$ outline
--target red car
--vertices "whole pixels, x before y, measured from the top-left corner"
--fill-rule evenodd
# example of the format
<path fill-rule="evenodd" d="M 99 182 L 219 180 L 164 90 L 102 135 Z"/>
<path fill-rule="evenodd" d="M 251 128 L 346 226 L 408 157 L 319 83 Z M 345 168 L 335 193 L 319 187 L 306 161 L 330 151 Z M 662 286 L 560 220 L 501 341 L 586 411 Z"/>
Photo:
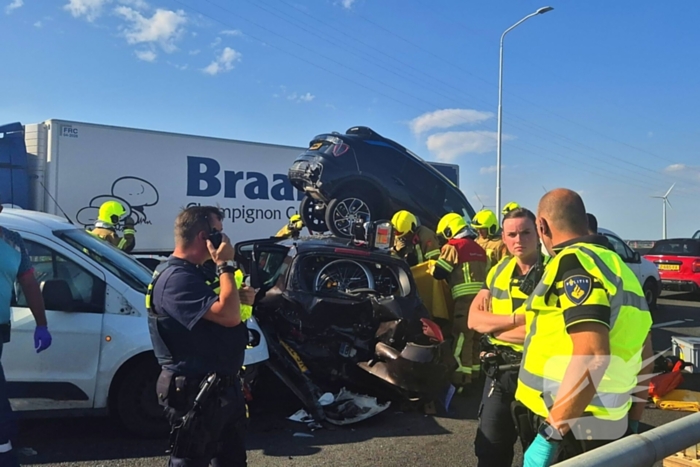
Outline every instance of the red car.
<path fill-rule="evenodd" d="M 651 250 L 644 257 L 655 263 L 658 268 L 663 290 L 692 292 L 697 293 L 700 289 L 700 239 L 680 238 L 682 239 L 669 239 L 657 241 Z"/>

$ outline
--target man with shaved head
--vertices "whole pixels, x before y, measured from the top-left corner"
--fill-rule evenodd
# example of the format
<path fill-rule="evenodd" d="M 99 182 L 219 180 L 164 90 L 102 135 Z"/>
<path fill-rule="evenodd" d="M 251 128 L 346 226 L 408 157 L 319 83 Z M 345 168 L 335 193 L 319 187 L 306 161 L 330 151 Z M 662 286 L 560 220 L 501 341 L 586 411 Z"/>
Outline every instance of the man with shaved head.
<path fill-rule="evenodd" d="M 514 414 L 525 452 L 524 467 L 542 467 L 572 457 L 623 436 L 630 431 L 636 431 L 644 402 L 632 404 L 639 374 L 647 371 L 642 362 L 643 354 L 651 354 L 649 335 L 651 318 L 639 281 L 618 255 L 606 247 L 604 239 L 589 232 L 589 224 L 584 204 L 579 194 L 567 189 L 556 189 L 546 194 L 540 201 L 537 214 L 537 228 L 543 244 L 552 257 L 540 282 L 525 303 L 526 319 L 526 336 L 515 398 Z"/>

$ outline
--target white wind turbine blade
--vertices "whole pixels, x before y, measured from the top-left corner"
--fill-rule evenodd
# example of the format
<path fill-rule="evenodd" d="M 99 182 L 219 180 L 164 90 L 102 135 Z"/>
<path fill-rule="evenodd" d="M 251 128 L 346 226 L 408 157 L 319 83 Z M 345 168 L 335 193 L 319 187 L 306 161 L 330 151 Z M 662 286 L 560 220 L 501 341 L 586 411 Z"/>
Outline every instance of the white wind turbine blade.
<path fill-rule="evenodd" d="M 675 182 L 669 189 L 664 196 L 664 198 L 667 198 L 675 186 Z"/>

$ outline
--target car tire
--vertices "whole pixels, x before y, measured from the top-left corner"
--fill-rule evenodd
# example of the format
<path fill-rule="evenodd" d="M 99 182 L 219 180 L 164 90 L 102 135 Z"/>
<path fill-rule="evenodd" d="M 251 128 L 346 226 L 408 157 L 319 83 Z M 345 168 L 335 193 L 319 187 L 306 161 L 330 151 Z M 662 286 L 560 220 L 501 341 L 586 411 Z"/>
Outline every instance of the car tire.
<path fill-rule="evenodd" d="M 115 411 L 114 415 L 125 429 L 140 438 L 160 438 L 167 437 L 169 430 L 163 407 L 159 405 L 156 393 L 156 385 L 160 370 L 155 358 L 144 358 L 139 361 L 123 375 L 114 395 Z"/>
<path fill-rule="evenodd" d="M 328 204 L 325 215 L 325 222 L 332 234 L 339 237 L 350 238 L 352 235 L 350 230 L 352 226 L 351 219 L 354 216 L 367 217 L 371 220 L 378 220 L 378 210 L 379 204 L 371 195 L 348 193 L 344 193 L 332 199 Z"/>
<path fill-rule="evenodd" d="M 658 285 L 655 280 L 650 278 L 644 283 L 643 290 L 644 296 L 649 308 L 650 312 L 655 312 L 657 309 L 657 302 L 659 291 Z"/>
<path fill-rule="evenodd" d="M 310 231 L 322 233 L 329 231 L 325 220 L 325 209 L 322 214 L 317 212 L 317 205 L 321 203 L 308 195 L 305 195 L 300 204 L 299 212 L 305 225 Z"/>

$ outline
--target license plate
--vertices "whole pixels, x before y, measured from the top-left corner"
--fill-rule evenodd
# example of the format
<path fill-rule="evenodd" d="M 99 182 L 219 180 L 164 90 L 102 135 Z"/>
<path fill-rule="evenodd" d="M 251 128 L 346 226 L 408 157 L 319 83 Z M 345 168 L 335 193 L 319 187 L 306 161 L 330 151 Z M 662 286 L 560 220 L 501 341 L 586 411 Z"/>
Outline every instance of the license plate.
<path fill-rule="evenodd" d="M 679 271 L 680 267 L 680 265 L 668 264 L 659 264 L 658 267 L 659 270 L 668 271 Z"/>

